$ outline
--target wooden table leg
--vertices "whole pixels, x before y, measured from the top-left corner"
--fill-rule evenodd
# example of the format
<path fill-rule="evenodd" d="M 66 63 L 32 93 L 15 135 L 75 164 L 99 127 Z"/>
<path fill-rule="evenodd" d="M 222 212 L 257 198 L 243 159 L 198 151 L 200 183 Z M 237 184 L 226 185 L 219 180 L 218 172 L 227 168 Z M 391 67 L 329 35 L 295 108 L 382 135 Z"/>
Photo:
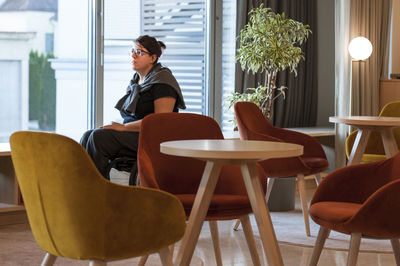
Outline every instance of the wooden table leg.
<path fill-rule="evenodd" d="M 268 261 L 268 265 L 283 265 L 283 261 L 281 255 L 269 212 L 264 196 L 261 183 L 259 179 L 257 167 L 255 162 L 251 162 L 249 163 L 240 165 L 242 174 L 254 215 L 256 219 L 257 224 L 265 253 Z"/>
<path fill-rule="evenodd" d="M 176 265 L 185 266 L 189 265 L 192 258 L 193 253 L 198 240 L 203 223 L 207 213 L 211 199 L 215 189 L 222 166 L 222 163 L 217 161 L 213 162 L 208 160 L 198 189 L 192 210 L 190 214 L 189 219 L 179 250 L 176 260 L 174 264 Z"/>
<path fill-rule="evenodd" d="M 382 130 L 381 131 L 381 135 L 383 144 L 385 151 L 386 157 L 389 158 L 393 156 L 399 151 L 396 140 L 393 133 L 393 128 L 386 128 Z"/>
<path fill-rule="evenodd" d="M 358 164 L 361 162 L 363 154 L 364 154 L 371 131 L 370 129 L 360 128 L 359 127 L 358 132 L 356 138 L 354 142 L 350 156 L 347 165 Z"/>

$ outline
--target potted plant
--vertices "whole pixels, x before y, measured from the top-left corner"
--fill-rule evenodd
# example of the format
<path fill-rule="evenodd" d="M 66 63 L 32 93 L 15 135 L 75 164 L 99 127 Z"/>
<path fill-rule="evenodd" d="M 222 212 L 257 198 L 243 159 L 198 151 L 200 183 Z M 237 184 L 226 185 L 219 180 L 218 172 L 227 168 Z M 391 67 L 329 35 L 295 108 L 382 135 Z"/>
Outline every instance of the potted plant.
<path fill-rule="evenodd" d="M 258 105 L 267 119 L 271 119 L 271 114 L 272 102 L 280 95 L 285 96 L 285 91 L 286 87 L 282 86 L 278 88 L 276 86 L 276 79 L 278 72 L 288 68 L 297 75 L 296 69 L 300 60 L 305 58 L 299 45 L 306 41 L 311 31 L 308 25 L 304 25 L 300 22 L 285 17 L 285 13 L 279 14 L 272 12 L 270 8 L 265 8 L 261 4 L 260 7 L 252 9 L 249 13 L 250 18 L 248 24 L 240 31 L 240 47 L 237 51 L 236 59 L 240 64 L 243 71 L 245 70 L 254 74 L 260 72 L 265 74 L 265 81 L 262 87 L 260 84 L 257 88 L 247 88 L 247 91 L 241 94 L 236 92 L 229 96 L 227 100 L 230 109 L 237 101 L 249 101 Z M 274 97 L 276 89 L 280 92 Z"/>

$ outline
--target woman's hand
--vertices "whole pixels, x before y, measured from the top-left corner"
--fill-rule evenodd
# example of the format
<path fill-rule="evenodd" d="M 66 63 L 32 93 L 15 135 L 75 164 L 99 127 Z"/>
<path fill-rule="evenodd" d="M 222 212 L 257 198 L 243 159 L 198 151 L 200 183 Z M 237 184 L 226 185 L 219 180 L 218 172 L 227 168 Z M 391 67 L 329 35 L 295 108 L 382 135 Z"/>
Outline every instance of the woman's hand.
<path fill-rule="evenodd" d="M 141 120 L 136 121 L 124 124 L 113 122 L 111 124 L 102 126 L 99 128 L 106 129 L 110 129 L 118 131 L 125 131 L 138 132 L 140 131 Z M 172 112 L 175 104 L 176 99 L 172 97 L 164 97 L 158 99 L 154 101 L 154 105 L 155 113 L 157 113 Z"/>
<path fill-rule="evenodd" d="M 127 129 L 124 124 L 119 123 L 115 122 L 110 123 L 112 124 L 102 126 L 99 128 L 106 129 L 110 129 L 118 131 L 127 131 Z"/>

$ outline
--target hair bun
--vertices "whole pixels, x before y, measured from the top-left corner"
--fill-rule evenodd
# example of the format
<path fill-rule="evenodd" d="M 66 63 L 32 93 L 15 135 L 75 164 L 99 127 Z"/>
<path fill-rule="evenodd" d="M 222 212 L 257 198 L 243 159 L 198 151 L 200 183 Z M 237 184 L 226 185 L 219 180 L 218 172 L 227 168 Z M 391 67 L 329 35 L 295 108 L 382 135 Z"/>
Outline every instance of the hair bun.
<path fill-rule="evenodd" d="M 158 43 L 158 44 L 162 50 L 165 49 L 166 49 L 166 45 L 161 41 L 157 41 Z"/>
<path fill-rule="evenodd" d="M 157 58 L 154 63 L 157 63 L 158 58 L 162 55 L 163 51 L 166 47 L 166 45 L 161 41 L 159 41 L 154 37 L 147 35 L 140 35 L 134 42 L 139 45 L 140 45 L 145 48 L 146 48 L 150 55 L 155 55 L 158 57 Z"/>

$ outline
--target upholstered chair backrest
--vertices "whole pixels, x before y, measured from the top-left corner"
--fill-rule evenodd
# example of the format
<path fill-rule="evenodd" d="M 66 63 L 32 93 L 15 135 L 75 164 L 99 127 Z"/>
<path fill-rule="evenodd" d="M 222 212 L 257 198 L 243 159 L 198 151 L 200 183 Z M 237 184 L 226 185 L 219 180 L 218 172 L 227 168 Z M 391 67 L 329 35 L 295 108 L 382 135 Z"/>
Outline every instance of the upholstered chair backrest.
<path fill-rule="evenodd" d="M 383 107 L 379 116 L 392 117 L 400 117 L 400 101 L 395 101 L 387 104 Z M 392 130 L 396 139 L 397 144 L 400 148 L 400 128 L 396 128 Z"/>
<path fill-rule="evenodd" d="M 311 216 L 316 223 L 333 230 L 348 234 L 356 232 L 366 236 L 381 238 L 398 238 L 400 235 L 400 227 L 398 226 L 400 219 L 399 211 L 400 201 L 400 151 L 397 154 L 390 158 L 379 161 L 362 164 L 350 165 L 336 170 L 325 177 L 316 190 L 310 204 L 310 212 Z"/>
<path fill-rule="evenodd" d="M 373 181 L 375 182 L 368 181 L 370 185 L 370 190 L 374 192 L 380 188 L 381 187 L 395 180 L 400 179 L 400 153 L 399 151 L 396 155 L 388 159 L 377 162 L 375 167 L 366 170 L 365 175 L 369 175 L 373 173 L 376 175 L 376 180 Z M 368 171 L 373 171 L 372 173 L 368 173 Z"/>
<path fill-rule="evenodd" d="M 185 216 L 182 205 L 177 198 L 168 193 L 142 188 L 136 188 L 114 184 L 103 178 L 82 146 L 70 138 L 52 133 L 22 131 L 14 133 L 10 139 L 12 159 L 23 198 L 31 229 L 37 242 L 42 249 L 56 256 L 80 259 L 91 259 L 114 260 L 132 257 L 152 252 L 177 241 L 183 236 L 185 225 Z M 147 206 L 154 206 L 150 210 Z"/>
<path fill-rule="evenodd" d="M 106 198 L 95 195 L 104 193 L 103 181 L 95 167 L 81 146 L 70 139 L 53 134 L 26 132 L 19 132 L 12 135 L 10 139 L 12 158 L 16 173 L 33 234 L 39 245 L 45 250 L 53 254 L 75 252 L 67 248 L 73 246 L 74 236 L 67 236 L 75 230 L 66 224 L 78 227 L 82 224 L 94 222 L 93 218 L 87 217 L 96 217 L 97 210 L 105 205 Z M 84 239 L 89 232 L 82 231 L 82 240 L 84 244 L 82 253 L 85 253 L 85 247 L 97 245 L 101 239 Z M 100 230 L 101 223 L 93 223 L 91 230 Z M 92 201 L 93 197 L 98 198 L 98 202 Z M 63 238 L 63 243 L 57 241 Z M 88 209 L 88 213 L 81 212 Z M 82 229 L 74 228 L 80 231 Z"/>
<path fill-rule="evenodd" d="M 160 152 L 160 144 L 167 141 L 201 139 L 223 139 L 223 135 L 219 126 L 215 120 L 209 117 L 202 115 L 183 113 L 161 113 L 147 116 L 142 121 L 140 133 L 138 156 L 138 165 L 140 181 L 143 186 L 157 188 L 167 191 L 173 194 L 196 194 L 205 166 L 205 162 L 197 159 L 167 155 Z M 240 170 L 239 166 L 224 166 L 221 173 L 215 192 L 215 194 L 246 194 L 246 192 Z"/>
<path fill-rule="evenodd" d="M 266 140 L 264 139 L 259 139 L 258 134 L 252 134 L 253 132 L 263 134 L 269 135 L 273 129 L 273 126 L 266 120 L 261 111 L 259 107 L 253 103 L 249 102 L 237 102 L 234 106 L 235 111 L 235 115 L 240 134 L 242 139 L 249 140 Z"/>
<path fill-rule="evenodd" d="M 393 101 L 395 102 L 390 102 L 385 105 L 382 109 L 379 115 L 379 116 L 394 117 L 400 117 L 400 101 Z"/>

